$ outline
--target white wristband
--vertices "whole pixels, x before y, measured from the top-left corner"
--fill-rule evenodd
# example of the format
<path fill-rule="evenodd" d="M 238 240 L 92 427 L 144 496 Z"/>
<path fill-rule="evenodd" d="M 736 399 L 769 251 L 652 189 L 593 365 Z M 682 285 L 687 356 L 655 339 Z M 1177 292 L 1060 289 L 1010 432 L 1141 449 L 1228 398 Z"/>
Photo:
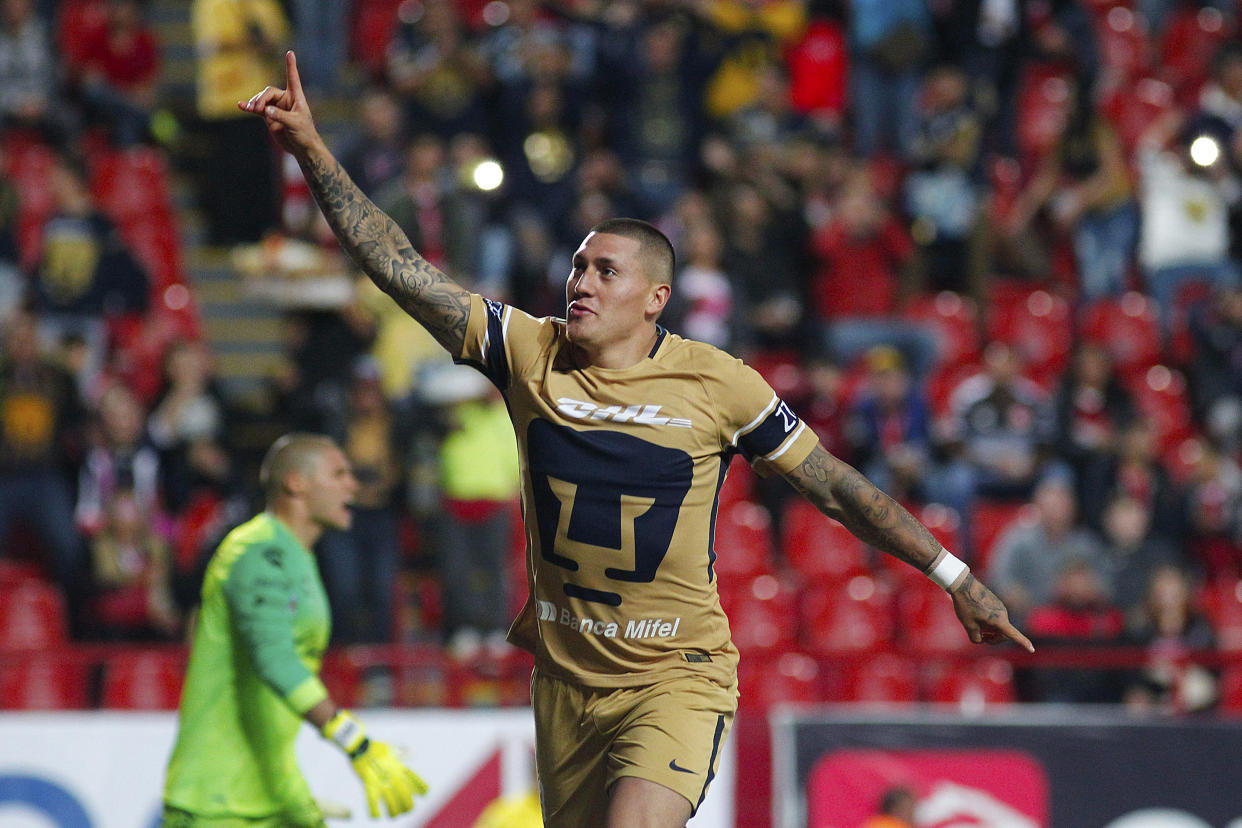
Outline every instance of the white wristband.
<path fill-rule="evenodd" d="M 928 577 L 942 588 L 948 591 L 969 569 L 966 564 L 946 550 L 942 550 L 943 556 L 931 571 L 927 573 Z"/>

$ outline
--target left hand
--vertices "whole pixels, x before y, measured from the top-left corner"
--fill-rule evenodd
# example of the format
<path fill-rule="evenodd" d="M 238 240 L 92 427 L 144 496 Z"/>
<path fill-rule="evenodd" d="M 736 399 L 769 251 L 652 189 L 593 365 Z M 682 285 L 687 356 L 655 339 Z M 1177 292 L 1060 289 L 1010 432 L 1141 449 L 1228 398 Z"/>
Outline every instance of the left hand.
<path fill-rule="evenodd" d="M 993 644 L 1011 640 L 1030 652 L 1034 652 L 1034 647 L 1030 640 L 1010 622 L 1006 607 L 988 587 L 968 573 L 961 585 L 951 593 L 956 615 L 972 642 Z"/>

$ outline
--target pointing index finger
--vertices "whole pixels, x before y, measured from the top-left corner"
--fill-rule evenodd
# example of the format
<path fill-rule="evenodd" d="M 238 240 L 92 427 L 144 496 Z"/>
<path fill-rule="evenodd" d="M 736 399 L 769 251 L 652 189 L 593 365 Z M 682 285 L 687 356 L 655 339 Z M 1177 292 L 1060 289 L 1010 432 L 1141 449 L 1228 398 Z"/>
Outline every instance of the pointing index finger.
<path fill-rule="evenodd" d="M 305 97 L 297 66 L 296 56 L 292 49 L 286 52 L 285 59 L 287 75 L 287 88 L 292 97 L 292 103 L 296 104 L 305 102 Z"/>

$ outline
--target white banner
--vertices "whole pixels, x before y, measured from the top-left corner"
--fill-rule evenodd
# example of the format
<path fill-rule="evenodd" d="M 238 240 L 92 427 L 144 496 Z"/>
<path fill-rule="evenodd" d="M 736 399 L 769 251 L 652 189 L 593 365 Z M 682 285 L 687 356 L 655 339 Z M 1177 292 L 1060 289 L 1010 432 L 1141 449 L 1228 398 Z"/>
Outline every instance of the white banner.
<path fill-rule="evenodd" d="M 108 711 L 71 713 L 0 713 L 0 826 L 7 828 L 155 828 L 158 824 L 164 771 L 175 733 L 175 714 Z M 468 828 L 467 816 L 498 794 L 517 794 L 529 789 L 533 779 L 533 723 L 528 710 L 361 710 L 359 715 L 373 736 L 409 750 L 408 762 L 428 783 L 431 790 L 410 815 L 383 824 L 411 828 Z M 345 805 L 355 814 L 352 820 L 331 821 L 330 825 L 378 825 L 368 818 L 361 786 L 341 753 L 306 726 L 297 743 L 300 764 L 316 797 Z M 691 828 L 733 828 L 734 752 L 726 743 L 717 777 Z"/>

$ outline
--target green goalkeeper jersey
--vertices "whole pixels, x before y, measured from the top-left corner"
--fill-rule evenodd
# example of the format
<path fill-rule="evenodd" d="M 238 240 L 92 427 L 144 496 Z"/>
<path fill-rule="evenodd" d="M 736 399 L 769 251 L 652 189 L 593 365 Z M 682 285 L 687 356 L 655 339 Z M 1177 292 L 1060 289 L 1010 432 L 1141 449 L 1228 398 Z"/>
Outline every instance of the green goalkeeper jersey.
<path fill-rule="evenodd" d="M 328 695 L 317 675 L 330 633 L 330 612 L 314 557 L 276 517 L 262 513 L 228 533 L 208 565 L 202 590 L 202 602 L 179 713 L 179 729 L 168 769 L 164 796 L 166 804 L 202 817 L 286 817 L 289 825 L 318 824 L 321 819 L 296 761 L 294 743 L 305 713 Z"/>

